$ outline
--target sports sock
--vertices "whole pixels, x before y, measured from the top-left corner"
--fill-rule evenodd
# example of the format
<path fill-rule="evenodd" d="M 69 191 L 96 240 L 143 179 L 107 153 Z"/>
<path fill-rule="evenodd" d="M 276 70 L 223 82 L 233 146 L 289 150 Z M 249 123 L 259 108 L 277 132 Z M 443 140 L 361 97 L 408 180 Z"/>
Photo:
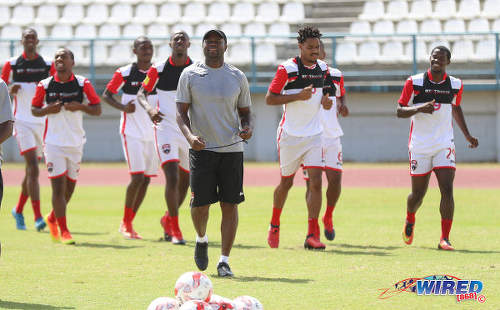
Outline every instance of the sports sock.
<path fill-rule="evenodd" d="M 56 222 L 56 219 L 54 210 L 52 210 L 49 214 L 47 218 L 48 221 L 52 223 Z"/>
<path fill-rule="evenodd" d="M 169 215 L 169 214 L 168 210 L 166 210 L 165 215 L 167 218 Z"/>
<path fill-rule="evenodd" d="M 21 191 L 18 202 L 16 206 L 16 213 L 23 213 L 24 206 L 26 202 L 29 197 L 30 196 L 24 195 Z"/>
<path fill-rule="evenodd" d="M 282 211 L 282 207 L 281 209 L 273 207 L 273 211 L 272 215 L 271 224 L 275 226 L 279 226 L 280 224 L 280 216 Z"/>
<path fill-rule="evenodd" d="M 137 213 L 138 212 L 133 211 L 133 208 L 132 210 L 131 208 L 132 212 L 130 216 L 130 222 L 134 222 L 132 221 L 134 220 Z"/>
<path fill-rule="evenodd" d="M 415 223 L 415 216 L 416 212 L 411 212 L 407 211 L 407 215 L 406 220 L 408 223 L 413 224 Z"/>
<path fill-rule="evenodd" d="M 309 218 L 308 221 L 308 231 L 307 235 L 316 235 L 316 230 L 317 228 L 319 233 L 319 228 L 318 219 L 316 218 Z"/>
<path fill-rule="evenodd" d="M 172 229 L 175 233 L 176 232 L 180 230 L 178 222 L 178 216 L 170 216 L 169 218 L 171 221 Z"/>
<path fill-rule="evenodd" d="M 40 201 L 38 200 L 34 201 L 31 201 L 33 210 L 34 212 L 34 216 L 35 220 L 36 220 L 42 217 L 42 216 L 40 208 Z"/>
<path fill-rule="evenodd" d="M 126 206 L 125 206 L 124 210 L 124 214 L 123 221 L 125 223 L 130 223 L 132 220 L 133 213 L 133 209 Z"/>
<path fill-rule="evenodd" d="M 66 216 L 64 216 L 62 217 L 56 218 L 57 222 L 61 232 L 61 234 L 68 231 L 67 225 L 66 222 Z"/>
<path fill-rule="evenodd" d="M 441 239 L 449 239 L 449 235 L 451 228 L 453 219 L 443 219 L 442 217 L 441 222 L 442 232 Z"/>
<path fill-rule="evenodd" d="M 331 206 L 327 206 L 326 210 L 325 211 L 324 218 L 325 222 L 327 221 L 331 222 L 332 220 L 332 215 L 335 208 L 335 205 Z"/>
<path fill-rule="evenodd" d="M 219 261 L 219 263 L 224 262 L 224 263 L 228 263 L 229 259 L 229 256 L 227 256 L 221 255 Z"/>
<path fill-rule="evenodd" d="M 197 235 L 196 240 L 197 243 L 208 243 L 208 239 L 207 235 L 206 235 L 202 237 L 201 237 Z"/>

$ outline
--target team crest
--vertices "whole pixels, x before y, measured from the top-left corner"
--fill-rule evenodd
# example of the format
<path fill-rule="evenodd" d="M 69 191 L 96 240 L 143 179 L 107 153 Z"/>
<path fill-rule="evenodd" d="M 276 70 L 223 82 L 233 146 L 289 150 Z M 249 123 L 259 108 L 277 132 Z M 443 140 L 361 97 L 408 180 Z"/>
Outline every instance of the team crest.
<path fill-rule="evenodd" d="M 416 160 L 412 160 L 411 163 L 411 170 L 414 171 L 416 170 L 418 165 L 417 166 L 417 162 Z"/>
<path fill-rule="evenodd" d="M 163 144 L 162 146 L 162 150 L 165 154 L 169 154 L 171 150 L 171 148 L 170 144 Z"/>
<path fill-rule="evenodd" d="M 47 165 L 48 171 L 50 174 L 53 170 L 53 164 L 52 162 L 48 162 Z"/>

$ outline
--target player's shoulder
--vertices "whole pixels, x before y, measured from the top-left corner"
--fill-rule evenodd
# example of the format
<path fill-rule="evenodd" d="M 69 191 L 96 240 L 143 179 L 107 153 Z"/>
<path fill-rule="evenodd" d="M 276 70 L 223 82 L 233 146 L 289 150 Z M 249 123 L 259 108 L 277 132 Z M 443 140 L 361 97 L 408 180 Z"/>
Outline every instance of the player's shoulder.
<path fill-rule="evenodd" d="M 461 79 L 457 78 L 453 76 L 449 75 L 450 80 L 452 88 L 456 89 L 460 89 L 462 87 L 462 83 Z"/>
<path fill-rule="evenodd" d="M 279 68 L 284 68 L 287 72 L 288 73 L 298 71 L 298 66 L 297 62 L 295 58 L 290 58 L 286 60 L 279 65 Z"/>
<path fill-rule="evenodd" d="M 159 73 L 163 72 L 163 71 L 165 67 L 166 62 L 164 61 L 160 62 L 158 62 L 153 64 L 151 67 L 152 68 L 153 68 Z"/>
<path fill-rule="evenodd" d="M 124 77 L 125 77 L 129 76 L 132 69 L 133 64 L 129 64 L 118 68 L 116 71 L 117 72 L 118 72 Z"/>
<path fill-rule="evenodd" d="M 329 67 L 328 68 L 329 74 L 333 77 L 342 77 L 343 75 L 342 71 L 337 68 Z"/>
<path fill-rule="evenodd" d="M 417 73 L 419 74 L 412 75 L 407 79 L 410 80 L 411 80 L 413 84 L 414 85 L 423 86 L 424 77 L 424 73 Z"/>
<path fill-rule="evenodd" d="M 11 66 L 16 65 L 17 61 L 18 61 L 19 57 L 10 57 L 9 59 L 8 57 L 7 64 L 8 62 Z"/>
<path fill-rule="evenodd" d="M 44 79 L 40 80 L 39 85 L 42 85 L 46 90 L 47 88 L 52 80 L 53 80 L 54 76 L 50 76 Z"/>
<path fill-rule="evenodd" d="M 80 86 L 83 87 L 86 82 L 90 83 L 86 77 L 80 75 L 74 74 L 75 78 Z"/>
<path fill-rule="evenodd" d="M 319 66 L 322 70 L 322 71 L 326 71 L 328 70 L 328 66 L 326 62 L 322 60 L 318 59 L 317 62 Z"/>

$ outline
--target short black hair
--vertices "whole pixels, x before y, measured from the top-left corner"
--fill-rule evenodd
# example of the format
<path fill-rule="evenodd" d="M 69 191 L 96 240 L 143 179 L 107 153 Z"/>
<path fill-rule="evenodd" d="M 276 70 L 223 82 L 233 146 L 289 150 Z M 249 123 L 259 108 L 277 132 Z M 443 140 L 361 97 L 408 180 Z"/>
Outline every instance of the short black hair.
<path fill-rule="evenodd" d="M 141 36 L 137 37 L 134 41 L 133 45 L 134 49 L 138 47 L 141 43 L 146 42 L 151 42 L 151 41 L 148 37 L 144 36 Z"/>
<path fill-rule="evenodd" d="M 431 56 L 433 52 L 438 49 L 445 52 L 449 61 L 451 58 L 451 51 L 446 47 L 441 45 L 439 46 L 434 47 L 431 51 Z"/>
<path fill-rule="evenodd" d="M 175 35 L 179 34 L 183 34 L 184 36 L 189 42 L 190 38 L 186 31 L 182 30 L 180 30 L 175 32 L 170 36 L 170 41 L 172 41 L 175 36 Z"/>
<path fill-rule="evenodd" d="M 303 43 L 309 38 L 315 38 L 320 39 L 322 35 L 318 29 L 317 27 L 309 26 L 304 26 L 298 30 L 298 35 L 297 37 L 298 43 Z"/>
<path fill-rule="evenodd" d="M 34 33 L 37 38 L 38 36 L 37 31 L 33 28 L 29 27 L 29 28 L 24 29 L 22 33 L 22 38 L 29 33 Z"/>
<path fill-rule="evenodd" d="M 59 51 L 65 51 L 63 52 L 69 54 L 72 60 L 74 61 L 74 56 L 73 52 L 69 49 L 65 47 L 61 47 L 56 51 L 56 55 Z"/>

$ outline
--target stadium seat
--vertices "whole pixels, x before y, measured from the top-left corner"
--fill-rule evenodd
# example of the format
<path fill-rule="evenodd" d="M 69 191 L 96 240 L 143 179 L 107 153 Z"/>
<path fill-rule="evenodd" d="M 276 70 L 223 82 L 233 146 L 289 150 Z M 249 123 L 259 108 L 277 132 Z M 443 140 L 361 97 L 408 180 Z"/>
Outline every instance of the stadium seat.
<path fill-rule="evenodd" d="M 197 37 L 198 37 L 202 38 L 207 31 L 217 28 L 214 24 L 208 23 L 201 23 L 196 26 L 195 35 Z"/>
<path fill-rule="evenodd" d="M 46 0 L 47 5 L 48 4 L 63 5 L 67 3 L 67 0 Z"/>
<path fill-rule="evenodd" d="M 32 25 L 27 26 L 34 29 L 35 29 L 37 33 L 39 39 L 44 39 L 48 38 L 48 35 L 47 30 L 45 26 L 41 24 L 36 24 Z"/>
<path fill-rule="evenodd" d="M 449 42 L 450 41 L 439 39 L 434 41 L 433 41 L 428 44 L 427 49 L 427 55 L 429 56 L 431 53 L 432 49 L 438 46 L 444 46 L 451 50 L 451 46 Z"/>
<path fill-rule="evenodd" d="M 22 4 L 32 6 L 36 6 L 41 4 L 41 1 L 39 0 L 21 0 Z"/>
<path fill-rule="evenodd" d="M 70 3 L 74 4 L 78 4 L 87 5 L 95 1 L 96 0 L 69 0 Z M 30 0 L 32 1 L 36 1 L 38 0 Z M 39 0 L 37 1 L 39 2 Z"/>
<path fill-rule="evenodd" d="M 106 64 L 107 59 L 108 57 L 108 47 L 106 43 L 100 41 L 96 41 L 94 47 L 94 65 L 98 66 Z M 90 62 L 91 58 L 91 53 L 90 46 L 87 50 L 87 54 Z"/>
<path fill-rule="evenodd" d="M 338 44 L 337 43 L 335 56 L 336 64 L 351 64 L 355 62 L 357 56 L 357 52 L 356 45 L 354 42 L 343 42 Z"/>
<path fill-rule="evenodd" d="M 475 32 L 485 32 L 485 33 L 490 31 L 489 27 L 489 23 L 487 19 L 483 18 L 477 18 L 470 21 L 468 27 L 468 32 L 474 33 Z M 486 37 L 483 35 L 470 35 L 472 36 L 468 36 L 464 37 L 467 39 L 476 40 L 484 39 Z"/>
<path fill-rule="evenodd" d="M 487 40 L 482 40 L 477 43 L 476 48 L 476 53 L 470 58 L 476 62 L 487 62 L 491 61 L 495 59 L 496 47 L 495 39 L 485 39 Z"/>
<path fill-rule="evenodd" d="M 221 30 L 229 37 L 238 37 L 242 35 L 242 32 L 241 25 L 237 23 L 226 23 L 221 26 Z M 230 41 L 233 43 L 235 42 L 234 39 Z"/>
<path fill-rule="evenodd" d="M 155 50 L 155 56 L 154 56 L 156 60 L 155 63 L 162 62 L 166 60 L 171 54 L 171 49 L 168 43 L 166 43 L 159 45 Z M 189 54 L 189 49 L 188 51 L 188 56 Z"/>
<path fill-rule="evenodd" d="M 481 12 L 481 16 L 485 18 L 491 19 L 500 17 L 500 2 L 497 0 L 485 0 L 484 4 L 483 5 L 483 11 Z"/>
<path fill-rule="evenodd" d="M 189 37 L 194 35 L 193 26 L 189 24 L 183 24 L 179 23 L 174 25 L 173 25 L 171 29 L 171 33 L 174 33 L 179 31 L 183 31 L 187 33 Z"/>
<path fill-rule="evenodd" d="M 86 58 L 84 47 L 82 44 L 78 44 L 77 42 L 71 42 L 65 47 L 72 51 L 74 55 L 75 65 L 78 66 L 88 66 L 89 64 L 89 60 L 87 56 Z"/>
<path fill-rule="evenodd" d="M 157 23 L 168 24 L 173 24 L 179 21 L 181 16 L 181 8 L 179 4 L 175 3 L 164 3 L 160 8 L 159 12 L 158 17 L 156 20 Z"/>
<path fill-rule="evenodd" d="M 494 32 L 500 32 L 500 18 L 495 20 L 494 21 L 491 27 L 491 31 Z"/>
<path fill-rule="evenodd" d="M 366 35 L 367 37 L 371 35 L 371 30 L 370 25 L 368 21 L 354 21 L 350 26 L 350 34 L 357 35 Z M 348 37 L 349 41 L 350 40 L 358 42 L 363 41 L 367 38 L 361 37 Z"/>
<path fill-rule="evenodd" d="M 10 9 L 9 7 L 5 5 L 1 5 L 0 8 L 0 20 L 2 21 L 2 25 L 6 24 L 9 22 L 10 16 Z"/>
<path fill-rule="evenodd" d="M 262 38 L 257 38 L 256 37 L 255 42 L 259 41 L 259 42 L 263 40 L 262 36 L 266 35 L 266 31 L 265 26 L 263 23 L 254 22 L 254 23 L 247 24 L 244 29 L 244 35 L 247 36 L 255 36 L 259 37 L 260 36 Z"/>
<path fill-rule="evenodd" d="M 5 0 L 1 2 L 4 4 L 2 5 L 9 6 L 13 6 L 17 5 L 21 3 L 21 0 Z"/>
<path fill-rule="evenodd" d="M 411 6 L 409 14 L 408 18 L 418 20 L 423 20 L 429 18 L 432 14 L 432 4 L 430 0 L 416 0 L 411 2 Z"/>
<path fill-rule="evenodd" d="M 67 4 L 63 9 L 62 14 L 59 20 L 58 19 L 58 24 L 65 24 L 74 25 L 78 24 L 83 20 L 84 16 L 84 9 L 82 5 L 80 4 Z"/>
<path fill-rule="evenodd" d="M 109 23 L 113 23 L 121 25 L 131 22 L 132 18 L 132 9 L 131 5 L 118 3 L 118 4 L 113 5 L 111 9 L 111 14 L 107 21 Z"/>
<path fill-rule="evenodd" d="M 232 22 L 244 24 L 254 20 L 255 14 L 255 9 L 253 4 L 246 2 L 239 2 L 234 5 L 232 15 L 231 14 L 230 21 Z"/>
<path fill-rule="evenodd" d="M 428 62 L 429 60 L 429 54 L 427 50 L 426 44 L 424 40 L 418 40 L 417 38 L 416 54 L 417 62 Z M 405 59 L 409 59 L 409 62 L 413 62 L 413 42 L 409 42 L 405 47 L 404 53 L 404 57 Z"/>
<path fill-rule="evenodd" d="M 258 7 L 257 14 L 255 18 L 256 23 L 257 22 L 264 23 L 270 23 L 274 22 L 278 20 L 280 15 L 279 11 L 279 7 L 277 3 L 273 2 L 262 2 Z"/>
<path fill-rule="evenodd" d="M 299 23 L 303 21 L 305 17 L 305 13 L 304 4 L 300 2 L 288 2 L 290 3 L 285 3 L 283 7 L 283 11 L 281 17 L 278 19 L 282 22 L 290 23 L 295 24 Z"/>
<path fill-rule="evenodd" d="M 418 33 L 418 28 L 417 24 L 415 20 L 411 20 L 405 19 L 403 20 L 402 20 L 397 24 L 396 31 L 397 34 L 414 34 Z M 411 36 L 405 36 L 403 37 L 396 37 L 394 38 L 395 40 L 408 41 L 412 39 Z"/>
<path fill-rule="evenodd" d="M 59 18 L 59 15 L 57 6 L 53 5 L 41 5 L 38 9 L 37 16 L 34 21 L 35 24 L 47 25 L 51 25 L 55 23 Z"/>
<path fill-rule="evenodd" d="M 214 23 L 219 24 L 229 20 L 230 16 L 230 7 L 228 3 L 218 2 L 214 2 L 209 6 L 208 13 L 207 18 L 206 16 L 206 21 L 210 23 Z"/>
<path fill-rule="evenodd" d="M 94 39 L 98 36 L 97 35 L 96 27 L 93 25 L 84 24 L 80 24 L 75 28 L 74 37 L 77 38 L 89 38 Z M 88 41 L 84 42 L 78 42 L 81 44 L 88 45 Z"/>
<path fill-rule="evenodd" d="M 133 5 L 137 4 L 141 2 L 141 0 L 119 0 L 120 3 L 125 3 Z"/>
<path fill-rule="evenodd" d="M 470 40 L 459 40 L 455 42 L 454 43 L 451 50 L 453 63 L 454 62 L 466 62 L 470 60 L 471 60 L 474 55 L 474 51 L 473 42 Z"/>
<path fill-rule="evenodd" d="M 144 3 L 160 4 L 162 4 L 166 1 L 162 0 L 143 0 Z"/>
<path fill-rule="evenodd" d="M 137 5 L 135 9 L 135 15 L 133 19 L 132 20 L 133 23 L 140 24 L 150 24 L 152 20 L 153 21 L 156 20 L 157 16 L 156 5 L 149 3 L 140 3 L 142 4 Z"/>
<path fill-rule="evenodd" d="M 394 21 L 398 21 L 402 19 L 406 19 L 408 15 L 408 4 L 406 0 L 394 0 L 389 2 L 386 13 L 385 12 L 384 18 L 390 20 Z"/>
<path fill-rule="evenodd" d="M 382 51 L 382 53 L 379 59 L 379 62 L 385 64 L 394 64 L 400 62 L 406 61 L 407 59 L 406 60 L 404 56 L 403 43 L 400 41 L 388 41 L 383 44 Z"/>
<path fill-rule="evenodd" d="M 436 4 L 434 9 L 433 18 L 443 19 L 449 19 L 455 17 L 456 13 L 456 4 L 454 0 L 437 0 Z"/>
<path fill-rule="evenodd" d="M 53 60 L 55 55 L 55 52 L 62 46 L 60 42 L 48 41 L 44 41 L 46 42 L 42 42 L 38 49 L 39 54 L 43 56 L 43 58 L 49 60 Z"/>
<path fill-rule="evenodd" d="M 420 30 L 419 33 L 440 33 L 442 32 L 441 23 L 438 19 L 427 19 L 423 21 L 422 21 L 420 26 Z M 436 36 L 419 36 L 419 38 L 425 40 L 425 41 L 434 40 Z"/>
<path fill-rule="evenodd" d="M 122 35 L 125 37 L 134 39 L 140 36 L 141 36 L 145 35 L 144 26 L 139 24 L 132 24 L 132 23 L 124 26 Z"/>
<path fill-rule="evenodd" d="M 269 36 L 268 40 L 269 42 L 280 43 L 288 42 L 290 40 L 289 39 L 285 37 L 291 33 L 290 29 L 290 25 L 287 23 L 274 23 L 270 25 L 268 33 Z M 275 36 L 282 36 L 280 37 L 273 37 Z"/>
<path fill-rule="evenodd" d="M 231 46 L 228 57 L 228 61 L 227 62 L 234 65 L 245 65 L 250 63 L 252 58 L 250 44 L 244 42 L 240 42 L 235 44 Z"/>
<path fill-rule="evenodd" d="M 196 24 L 205 19 L 206 15 L 205 9 L 205 5 L 201 3 L 193 2 L 189 2 L 184 8 L 183 17 L 182 15 L 181 20 L 183 23 L 192 24 Z"/>
<path fill-rule="evenodd" d="M 392 21 L 388 20 L 380 20 L 376 22 L 375 23 L 373 29 L 373 34 L 382 35 L 390 35 L 394 34 L 394 26 Z M 370 38 L 375 41 L 387 41 L 389 37 L 374 36 Z"/>
<path fill-rule="evenodd" d="M 465 32 L 465 23 L 463 19 L 450 19 L 445 21 L 443 32 L 446 33 L 461 33 Z M 447 35 L 448 36 L 443 36 L 445 40 L 452 41 L 457 40 L 461 38 L 461 36 Z"/>
<path fill-rule="evenodd" d="M 73 38 L 73 33 L 72 26 L 67 24 L 57 24 L 52 28 L 51 32 L 50 37 L 54 39 L 69 39 Z"/>
<path fill-rule="evenodd" d="M 374 21 L 382 19 L 384 15 L 384 5 L 382 1 L 366 1 L 363 8 L 363 12 L 359 15 L 359 19 L 364 20 L 370 21 Z"/>
<path fill-rule="evenodd" d="M 457 18 L 466 19 L 471 19 L 476 17 L 480 15 L 480 5 L 479 0 L 463 0 L 461 1 L 460 1 L 457 14 L 456 13 Z"/>
<path fill-rule="evenodd" d="M 100 3 L 92 3 L 87 9 L 87 13 L 85 18 L 84 18 L 82 22 L 86 24 L 99 25 L 107 21 L 109 12 L 108 10 L 108 6 L 104 4 Z"/>
<path fill-rule="evenodd" d="M 14 7 L 12 13 L 10 21 L 10 23 L 15 25 L 24 26 L 33 23 L 33 22 L 35 18 L 34 9 L 32 6 L 23 5 L 19 5 Z"/>
<path fill-rule="evenodd" d="M 12 25 L 6 24 L 8 25 L 3 25 L 0 36 L 3 39 L 14 39 L 19 40 L 21 39 L 22 31 L 20 26 L 16 25 Z"/>
<path fill-rule="evenodd" d="M 356 63 L 361 64 L 371 64 L 379 61 L 380 55 L 380 48 L 378 43 L 369 41 L 367 42 L 362 42 L 359 47 L 359 51 L 358 56 L 356 60 Z"/>
<path fill-rule="evenodd" d="M 118 25 L 114 24 L 104 24 L 99 27 L 98 37 L 101 38 L 119 38 L 121 34 L 120 33 L 120 28 Z"/>
<path fill-rule="evenodd" d="M 150 25 L 149 25 L 146 32 L 148 37 L 168 37 L 170 33 L 168 31 L 168 26 L 164 24 L 155 23 Z"/>
<path fill-rule="evenodd" d="M 196 40 L 192 42 L 188 52 L 190 58 L 194 61 L 200 61 L 204 59 L 204 56 L 201 41 L 197 40 Z"/>
<path fill-rule="evenodd" d="M 270 43 L 261 43 L 256 46 L 255 55 L 255 60 L 257 65 L 267 65 L 276 64 L 277 58 L 276 48 L 274 44 Z"/>
<path fill-rule="evenodd" d="M 129 43 L 121 42 L 111 46 L 108 57 L 105 63 L 117 66 L 122 66 L 132 62 L 135 60 L 132 54 L 132 45 Z"/>

